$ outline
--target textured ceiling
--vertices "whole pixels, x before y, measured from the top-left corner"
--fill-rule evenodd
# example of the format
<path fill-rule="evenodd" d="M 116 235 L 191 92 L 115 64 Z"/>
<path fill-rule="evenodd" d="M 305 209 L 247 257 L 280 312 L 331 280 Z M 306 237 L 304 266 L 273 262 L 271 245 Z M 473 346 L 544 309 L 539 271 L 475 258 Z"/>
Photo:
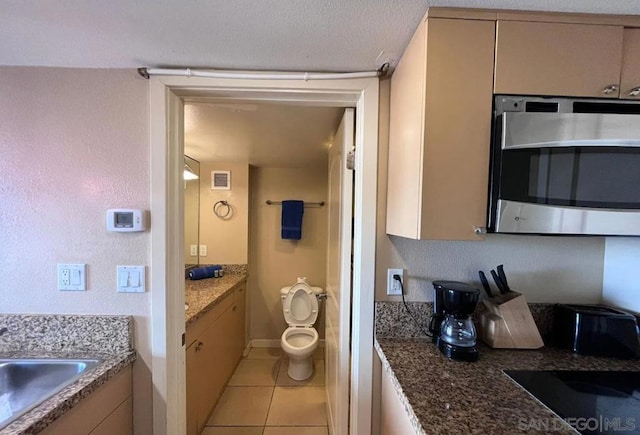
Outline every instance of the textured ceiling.
<path fill-rule="evenodd" d="M 217 104 L 185 104 L 185 154 L 199 161 L 244 162 L 257 166 L 280 167 L 308 167 L 327 164 L 327 151 L 345 108 L 315 107 L 288 105 L 282 104 L 221 103 Z"/>
<path fill-rule="evenodd" d="M 348 71 L 377 69 L 387 59 L 394 64 L 402 53 L 428 6 L 474 7 L 624 14 L 640 14 L 640 0 L 313 0 L 157 0 L 109 0 L 0 0 L 0 65 L 23 65 L 113 68 L 176 66 L 228 69 L 309 71 Z"/>

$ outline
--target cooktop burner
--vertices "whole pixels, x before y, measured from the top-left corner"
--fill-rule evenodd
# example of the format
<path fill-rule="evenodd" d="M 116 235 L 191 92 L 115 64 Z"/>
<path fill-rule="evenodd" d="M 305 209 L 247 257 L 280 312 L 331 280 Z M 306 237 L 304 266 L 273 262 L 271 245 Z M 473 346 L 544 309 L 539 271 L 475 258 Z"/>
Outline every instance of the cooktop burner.
<path fill-rule="evenodd" d="M 504 370 L 506 374 L 582 434 L 640 434 L 640 371 L 546 371 Z M 547 421 L 523 421 L 519 423 L 523 429 L 536 430 L 553 430 Z"/>

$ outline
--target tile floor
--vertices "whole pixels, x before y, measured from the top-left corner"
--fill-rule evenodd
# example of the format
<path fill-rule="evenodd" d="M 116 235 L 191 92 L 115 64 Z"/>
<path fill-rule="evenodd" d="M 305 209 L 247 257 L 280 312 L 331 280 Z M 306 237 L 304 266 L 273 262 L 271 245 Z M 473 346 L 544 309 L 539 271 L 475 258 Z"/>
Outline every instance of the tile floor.
<path fill-rule="evenodd" d="M 328 435 L 325 401 L 324 353 L 322 348 L 318 348 L 314 354 L 314 373 L 310 379 L 301 382 L 290 379 L 287 374 L 288 361 L 279 348 L 252 348 L 247 357 L 242 359 L 221 397 L 217 406 L 201 435 Z"/>

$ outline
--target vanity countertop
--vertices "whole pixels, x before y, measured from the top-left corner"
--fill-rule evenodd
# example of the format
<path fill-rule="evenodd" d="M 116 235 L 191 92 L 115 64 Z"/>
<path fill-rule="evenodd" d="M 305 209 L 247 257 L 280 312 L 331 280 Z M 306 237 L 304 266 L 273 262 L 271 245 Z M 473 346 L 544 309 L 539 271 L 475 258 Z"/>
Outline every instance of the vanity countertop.
<path fill-rule="evenodd" d="M 582 356 L 565 350 L 547 347 L 536 350 L 520 350 L 492 349 L 482 344 L 479 346 L 480 358 L 476 363 L 452 361 L 443 356 L 430 340 L 414 338 L 376 338 L 375 347 L 382 363 L 382 367 L 388 374 L 416 432 L 420 434 L 430 433 L 470 433 L 487 434 L 541 433 L 535 426 L 545 421 L 559 433 L 577 433 L 558 417 L 503 373 L 503 370 L 608 370 L 628 371 L 640 369 L 639 361 Z"/>
<path fill-rule="evenodd" d="M 228 271 L 225 267 L 225 273 L 223 277 L 219 278 L 210 278 L 198 280 L 191 280 L 187 279 L 185 282 L 185 302 L 188 306 L 185 312 L 185 327 L 187 328 L 211 309 L 228 294 L 247 281 L 247 273 L 243 269 L 232 271 Z"/>

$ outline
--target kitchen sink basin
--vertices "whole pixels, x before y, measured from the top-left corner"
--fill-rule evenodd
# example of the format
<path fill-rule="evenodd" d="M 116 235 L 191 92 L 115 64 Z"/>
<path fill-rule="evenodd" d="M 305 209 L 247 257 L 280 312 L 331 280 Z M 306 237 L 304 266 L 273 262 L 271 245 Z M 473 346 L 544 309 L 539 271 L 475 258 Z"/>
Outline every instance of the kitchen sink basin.
<path fill-rule="evenodd" d="M 58 392 L 84 374 L 97 366 L 102 361 L 97 359 L 0 359 L 0 430 L 45 400 Z"/>

